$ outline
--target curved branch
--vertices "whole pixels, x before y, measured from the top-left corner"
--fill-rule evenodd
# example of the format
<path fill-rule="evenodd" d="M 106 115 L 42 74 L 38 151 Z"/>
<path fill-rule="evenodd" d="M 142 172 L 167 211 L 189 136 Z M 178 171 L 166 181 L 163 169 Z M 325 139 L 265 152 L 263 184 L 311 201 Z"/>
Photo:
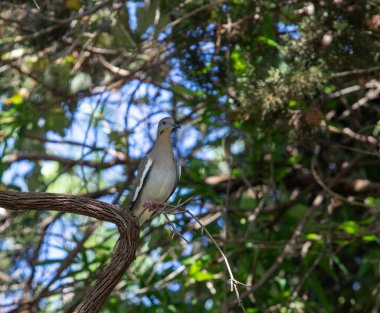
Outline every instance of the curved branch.
<path fill-rule="evenodd" d="M 133 215 L 127 210 L 123 210 L 113 205 L 85 197 L 69 195 L 46 193 L 24 192 L 0 191 L 0 206 L 6 209 L 15 211 L 26 210 L 37 210 L 39 211 L 50 210 L 78 214 L 92 217 L 98 220 L 107 221 L 117 225 L 120 236 L 119 242 L 112 257 L 111 262 L 88 292 L 82 301 L 75 310 L 74 313 L 94 312 L 98 312 L 106 300 L 113 289 L 134 259 L 138 243 L 139 235 L 139 228 Z"/>

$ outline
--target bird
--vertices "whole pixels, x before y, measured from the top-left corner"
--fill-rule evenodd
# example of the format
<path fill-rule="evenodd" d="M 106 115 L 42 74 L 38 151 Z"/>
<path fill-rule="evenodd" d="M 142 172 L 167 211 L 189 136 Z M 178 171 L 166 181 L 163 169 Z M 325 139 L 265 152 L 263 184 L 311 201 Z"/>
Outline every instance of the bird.
<path fill-rule="evenodd" d="M 157 129 L 157 138 L 152 148 L 140 162 L 138 168 L 138 173 L 135 181 L 133 194 L 129 209 L 138 218 L 138 222 L 140 227 L 147 221 L 152 218 L 167 201 L 174 192 L 178 184 L 181 173 L 181 168 L 174 155 L 172 149 L 171 132 L 181 127 L 171 117 L 165 117 L 159 121 Z"/>

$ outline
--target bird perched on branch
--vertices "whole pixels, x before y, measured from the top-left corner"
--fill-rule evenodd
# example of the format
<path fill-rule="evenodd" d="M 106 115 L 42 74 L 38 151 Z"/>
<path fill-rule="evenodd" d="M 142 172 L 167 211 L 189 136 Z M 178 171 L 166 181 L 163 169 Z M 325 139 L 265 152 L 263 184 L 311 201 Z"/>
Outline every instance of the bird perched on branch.
<path fill-rule="evenodd" d="M 173 130 L 180 128 L 171 117 L 167 117 L 160 120 L 157 130 L 157 137 L 154 146 L 140 162 L 138 169 L 138 174 L 135 183 L 135 187 L 130 207 L 133 214 L 138 218 L 140 227 L 158 211 L 174 192 L 178 183 L 180 176 L 180 167 L 173 153 L 171 139 L 170 135 Z"/>

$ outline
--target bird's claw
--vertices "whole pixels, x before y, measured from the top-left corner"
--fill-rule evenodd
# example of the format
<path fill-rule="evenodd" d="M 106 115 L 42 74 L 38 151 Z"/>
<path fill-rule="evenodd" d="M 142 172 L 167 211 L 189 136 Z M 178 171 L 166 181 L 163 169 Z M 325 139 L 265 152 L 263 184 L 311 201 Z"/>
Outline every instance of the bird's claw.
<path fill-rule="evenodd" d="M 143 207 L 149 211 L 152 212 L 156 212 L 162 210 L 165 206 L 165 204 L 155 201 L 146 201 L 148 202 L 144 202 Z"/>

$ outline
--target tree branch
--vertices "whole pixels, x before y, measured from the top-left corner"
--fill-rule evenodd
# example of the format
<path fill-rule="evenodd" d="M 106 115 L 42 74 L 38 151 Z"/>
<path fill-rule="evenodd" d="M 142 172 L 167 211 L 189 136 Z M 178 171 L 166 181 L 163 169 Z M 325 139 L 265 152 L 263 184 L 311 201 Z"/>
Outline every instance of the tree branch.
<path fill-rule="evenodd" d="M 25 192 L 0 191 L 0 205 L 6 209 L 15 211 L 28 210 L 36 210 L 40 211 L 49 210 L 78 214 L 92 217 L 98 220 L 107 221 L 117 225 L 120 235 L 120 239 L 113 255 L 110 263 L 75 310 L 74 313 L 93 312 L 98 312 L 108 297 L 111 292 L 134 259 L 138 243 L 139 233 L 139 228 L 133 215 L 127 210 L 123 210 L 113 205 L 85 197 L 60 194 Z"/>
<path fill-rule="evenodd" d="M 32 161 L 58 161 L 61 165 L 74 166 L 79 165 L 86 166 L 98 169 L 107 169 L 120 164 L 128 164 L 127 160 L 120 157 L 120 155 L 113 159 L 107 162 L 98 162 L 89 160 L 77 159 L 73 159 L 61 156 L 49 154 L 43 152 L 25 151 L 18 151 L 18 152 L 7 155 L 6 163 L 13 163 L 19 161 L 25 160 Z"/>

